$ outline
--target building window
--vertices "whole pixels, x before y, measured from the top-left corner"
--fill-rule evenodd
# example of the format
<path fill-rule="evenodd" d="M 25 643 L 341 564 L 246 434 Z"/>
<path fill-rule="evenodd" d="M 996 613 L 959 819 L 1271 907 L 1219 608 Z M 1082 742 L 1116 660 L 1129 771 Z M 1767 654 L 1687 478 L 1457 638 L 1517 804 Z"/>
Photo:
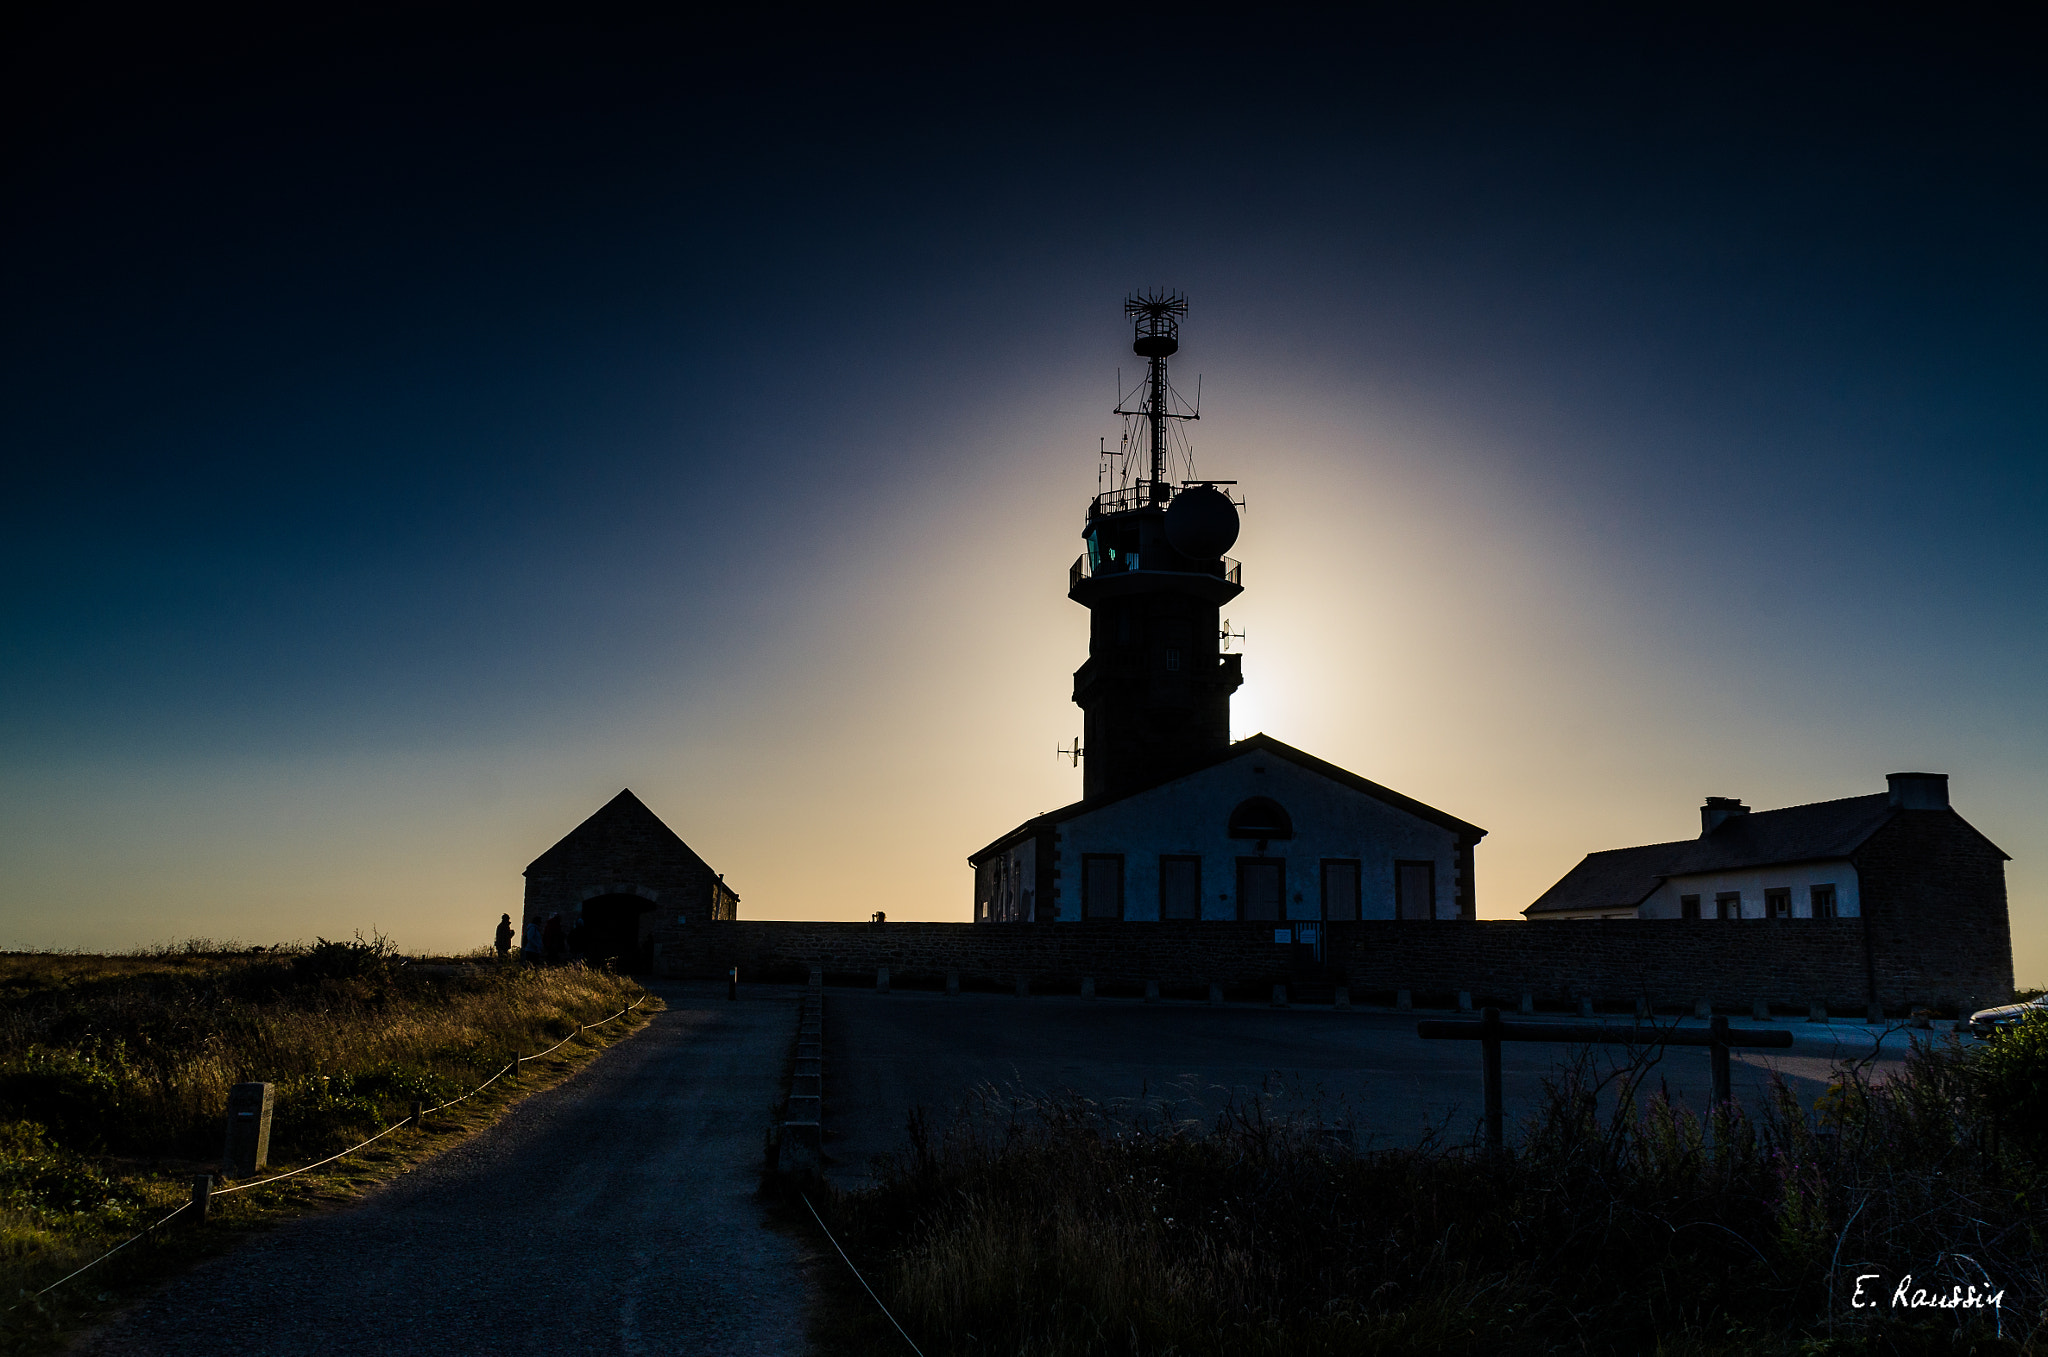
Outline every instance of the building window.
<path fill-rule="evenodd" d="M 1268 859 L 1238 859 L 1238 898 L 1240 919 L 1252 921 L 1276 921 L 1281 918 L 1285 887 L 1284 862 Z"/>
<path fill-rule="evenodd" d="M 1791 915 L 1791 892 L 1789 888 L 1777 888 L 1765 890 L 1765 916 L 1772 919 L 1789 919 Z"/>
<path fill-rule="evenodd" d="M 1821 884 L 1810 887 L 1811 912 L 1813 918 L 1817 919 L 1838 917 L 1836 887 L 1832 884 Z"/>
<path fill-rule="evenodd" d="M 1266 797 L 1251 797 L 1235 807 L 1229 817 L 1228 836 L 1237 839 L 1276 840 L 1292 839 L 1293 835 L 1291 819 L 1283 807 Z"/>
<path fill-rule="evenodd" d="M 1720 919 L 1740 919 L 1742 898 L 1739 892 L 1725 892 L 1716 894 L 1716 917 Z"/>
<path fill-rule="evenodd" d="M 1355 859 L 1324 859 L 1321 865 L 1322 918 L 1332 921 L 1356 921 L 1360 912 L 1360 863 Z"/>
<path fill-rule="evenodd" d="M 1123 855 L 1083 855 L 1082 888 L 1084 917 L 1088 919 L 1121 919 L 1123 911 Z"/>
<path fill-rule="evenodd" d="M 1680 897 L 1681 918 L 1688 920 L 1697 920 L 1701 918 L 1701 897 L 1697 895 L 1685 895 Z"/>
<path fill-rule="evenodd" d="M 1159 861 L 1160 915 L 1162 919 L 1198 919 L 1200 915 L 1201 885 L 1201 859 L 1196 856 L 1162 856 Z"/>
<path fill-rule="evenodd" d="M 1178 672 L 1181 666 L 1181 651 L 1176 648 L 1166 648 L 1165 653 L 1165 669 L 1169 672 Z"/>
<path fill-rule="evenodd" d="M 1434 861 L 1396 861 L 1395 866 L 1396 917 L 1403 920 L 1431 920 L 1435 915 Z"/>

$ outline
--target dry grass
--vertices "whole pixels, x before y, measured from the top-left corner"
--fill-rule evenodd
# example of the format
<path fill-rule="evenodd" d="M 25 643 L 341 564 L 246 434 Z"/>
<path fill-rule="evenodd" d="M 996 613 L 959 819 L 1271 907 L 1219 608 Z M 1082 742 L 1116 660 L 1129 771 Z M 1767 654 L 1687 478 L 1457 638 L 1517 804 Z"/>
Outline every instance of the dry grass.
<path fill-rule="evenodd" d="M 178 1223 L 38 1302 L 26 1297 L 187 1200 L 191 1174 L 219 1170 L 228 1088 L 253 1079 L 276 1085 L 271 1164 L 284 1169 L 331 1154 L 407 1116 L 414 1100 L 433 1105 L 472 1089 L 520 1054 L 532 1054 L 625 1007 L 644 993 L 630 979 L 577 967 L 409 964 L 380 939 L 307 948 L 210 950 L 198 945 L 133 956 L 0 955 L 0 1292 L 24 1300 L 0 1321 L 0 1352 L 46 1350 L 68 1330 L 193 1256 L 227 1246 L 243 1230 L 344 1198 L 491 1122 L 508 1102 L 547 1085 L 644 1023 L 659 1001 L 573 1041 L 548 1061 L 525 1066 L 520 1077 L 326 1169 L 227 1198 L 203 1232 Z"/>
<path fill-rule="evenodd" d="M 1986 1050 L 1923 1046 L 1900 1077 L 1875 1084 L 1851 1065 L 1812 1112 L 1786 1091 L 1756 1116 L 1697 1117 L 1659 1094 L 1652 1051 L 1607 1067 L 1580 1058 L 1557 1071 L 1544 1106 L 1500 1160 L 1467 1145 L 1361 1152 L 1344 1129 L 1313 1119 L 1272 1120 L 1256 1102 L 1203 1126 L 1114 1121 L 1075 1101 L 987 1111 L 935 1135 L 913 1117 L 908 1146 L 875 1189 L 820 1202 L 839 1237 L 926 1352 L 1029 1354 L 1783 1354 L 2040 1352 L 2048 1287 L 2048 1171 L 2019 1131 L 2048 1109 L 2048 1023 L 2028 1039 Z M 2006 1293 L 1999 1313 L 1853 1308 L 1855 1277 L 1874 1271 L 1939 1289 L 1990 1279 Z M 850 1354 L 901 1350 L 866 1298 L 848 1292 L 821 1333 L 828 1350 Z M 2039 1103 L 2022 1107 L 2028 1079 L 2043 1089 Z"/>

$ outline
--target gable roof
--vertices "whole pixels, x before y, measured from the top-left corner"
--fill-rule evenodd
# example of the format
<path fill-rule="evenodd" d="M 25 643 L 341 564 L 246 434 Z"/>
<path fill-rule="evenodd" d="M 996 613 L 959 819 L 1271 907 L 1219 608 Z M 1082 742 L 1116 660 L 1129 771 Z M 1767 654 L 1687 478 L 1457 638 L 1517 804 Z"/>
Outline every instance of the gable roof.
<path fill-rule="evenodd" d="M 1636 908 L 1669 877 L 1849 857 L 1898 812 L 1886 791 L 1873 794 L 1730 816 L 1713 831 L 1692 839 L 1591 853 L 1522 912 L 1525 916 L 1566 911 Z"/>
<path fill-rule="evenodd" d="M 594 844 L 609 845 L 625 842 L 668 841 L 708 870 L 708 865 L 668 826 L 628 789 L 623 789 L 615 797 L 566 834 L 524 869 L 529 873 L 552 864 L 552 860 L 568 855 L 573 849 Z"/>
<path fill-rule="evenodd" d="M 1475 845 L 1487 831 L 1311 755 L 1261 732 L 1233 743 L 1191 767 L 1122 794 L 1085 800 L 1033 817 L 969 856 L 970 865 L 1040 830 L 1157 789 L 1248 754 L 1264 753 L 1281 759 L 1457 834 L 1462 842 Z"/>

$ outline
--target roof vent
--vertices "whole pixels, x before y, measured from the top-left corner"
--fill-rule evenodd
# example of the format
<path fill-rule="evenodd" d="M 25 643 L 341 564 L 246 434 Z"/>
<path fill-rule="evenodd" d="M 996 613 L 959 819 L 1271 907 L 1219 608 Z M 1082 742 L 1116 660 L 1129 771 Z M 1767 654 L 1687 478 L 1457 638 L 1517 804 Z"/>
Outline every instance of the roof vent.
<path fill-rule="evenodd" d="M 1748 814 L 1751 810 L 1737 798 L 1715 797 L 1711 796 L 1706 798 L 1701 810 L 1702 836 L 1710 834 L 1729 818 Z"/>
<path fill-rule="evenodd" d="M 1913 810 L 1944 810 L 1950 807 L 1947 774 L 1906 772 L 1887 775 L 1890 805 L 1895 808 Z"/>

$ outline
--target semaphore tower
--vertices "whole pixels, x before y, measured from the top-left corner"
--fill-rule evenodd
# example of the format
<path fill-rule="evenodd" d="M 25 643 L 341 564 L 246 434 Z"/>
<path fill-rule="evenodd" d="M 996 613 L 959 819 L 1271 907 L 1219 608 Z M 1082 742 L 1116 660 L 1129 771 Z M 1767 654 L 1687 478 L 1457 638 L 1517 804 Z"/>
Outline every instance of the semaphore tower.
<path fill-rule="evenodd" d="M 1221 650 L 1220 607 L 1242 591 L 1240 565 L 1223 555 L 1238 537 L 1237 507 L 1220 487 L 1236 482 L 1197 479 L 1185 425 L 1200 415 L 1182 402 L 1168 379 L 1167 360 L 1176 353 L 1187 299 L 1178 293 L 1152 290 L 1128 297 L 1124 313 L 1135 323 L 1134 352 L 1147 360 L 1146 376 L 1131 392 L 1120 391 L 1116 413 L 1126 420 L 1120 450 L 1105 453 L 1083 532 L 1086 549 L 1070 570 L 1070 597 L 1091 611 L 1089 658 L 1074 675 L 1074 701 L 1084 710 L 1084 800 L 1118 796 L 1174 776 L 1222 752 L 1229 743 L 1229 701 L 1242 682 L 1241 657 Z"/>

